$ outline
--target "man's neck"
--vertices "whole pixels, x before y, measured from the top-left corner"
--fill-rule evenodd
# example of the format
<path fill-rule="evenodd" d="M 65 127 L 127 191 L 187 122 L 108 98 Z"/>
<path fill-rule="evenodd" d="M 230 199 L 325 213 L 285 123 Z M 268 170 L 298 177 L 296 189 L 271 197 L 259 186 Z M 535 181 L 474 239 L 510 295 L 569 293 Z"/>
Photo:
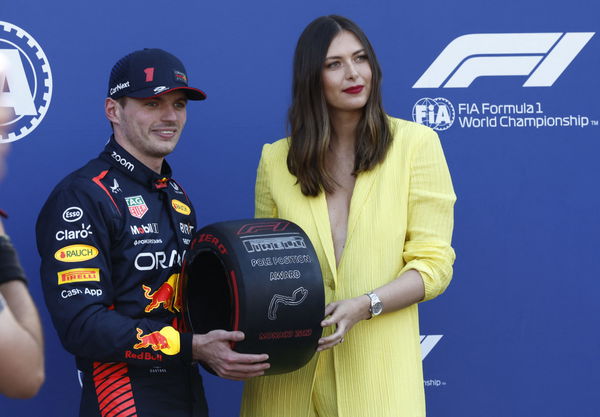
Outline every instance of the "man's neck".
<path fill-rule="evenodd" d="M 144 165 L 153 171 L 159 174 L 161 173 L 162 167 L 164 161 L 164 157 L 150 157 L 139 152 L 135 147 L 131 145 L 129 141 L 122 139 L 115 131 L 114 137 L 116 142 L 135 158 Z"/>

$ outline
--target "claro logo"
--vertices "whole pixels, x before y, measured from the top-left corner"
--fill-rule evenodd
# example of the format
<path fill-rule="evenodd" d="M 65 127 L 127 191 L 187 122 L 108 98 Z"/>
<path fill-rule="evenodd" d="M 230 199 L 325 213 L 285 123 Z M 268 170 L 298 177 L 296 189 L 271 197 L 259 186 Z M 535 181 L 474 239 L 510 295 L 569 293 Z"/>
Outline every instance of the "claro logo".
<path fill-rule="evenodd" d="M 476 78 L 484 76 L 528 76 L 522 87 L 551 87 L 596 32 L 555 32 L 553 33 L 522 33 L 468 34 L 459 37 L 450 42 L 412 87 L 415 88 L 467 88 Z"/>

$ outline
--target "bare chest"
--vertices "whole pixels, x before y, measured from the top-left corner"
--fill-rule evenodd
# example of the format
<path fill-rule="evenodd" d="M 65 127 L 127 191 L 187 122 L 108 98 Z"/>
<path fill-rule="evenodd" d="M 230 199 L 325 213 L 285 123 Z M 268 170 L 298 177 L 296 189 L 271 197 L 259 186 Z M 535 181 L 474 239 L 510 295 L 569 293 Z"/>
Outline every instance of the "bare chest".
<path fill-rule="evenodd" d="M 355 183 L 355 177 L 351 175 L 347 175 L 342 178 L 335 178 L 340 186 L 332 193 L 326 195 L 327 205 L 331 229 L 333 243 L 336 261 L 338 265 L 346 243 L 348 227 L 348 221 L 351 201 Z"/>

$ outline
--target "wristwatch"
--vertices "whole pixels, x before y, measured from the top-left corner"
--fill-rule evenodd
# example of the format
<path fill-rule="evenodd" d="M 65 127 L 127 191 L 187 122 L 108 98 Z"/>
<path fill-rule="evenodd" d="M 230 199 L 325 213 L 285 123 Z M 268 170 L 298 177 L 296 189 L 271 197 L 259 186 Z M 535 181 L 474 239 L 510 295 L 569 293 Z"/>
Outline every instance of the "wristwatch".
<path fill-rule="evenodd" d="M 371 315 L 370 319 L 382 313 L 383 309 L 383 304 L 379 298 L 375 293 L 371 292 L 365 294 L 370 298 L 370 306 L 369 311 Z"/>

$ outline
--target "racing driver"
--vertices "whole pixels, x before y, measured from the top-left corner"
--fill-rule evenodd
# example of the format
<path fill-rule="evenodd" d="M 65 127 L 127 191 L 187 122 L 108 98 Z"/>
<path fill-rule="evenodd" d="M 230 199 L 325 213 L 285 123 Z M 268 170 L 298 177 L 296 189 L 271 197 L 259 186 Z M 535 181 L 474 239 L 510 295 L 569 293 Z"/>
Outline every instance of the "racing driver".
<path fill-rule="evenodd" d="M 187 100 L 205 100 L 203 91 L 188 86 L 187 74 L 183 65 L 176 57 L 161 49 L 144 49 L 132 53 L 119 60 L 112 69 L 105 106 L 105 113 L 113 128 L 113 135 L 100 155 L 61 181 L 51 193 L 39 216 L 36 228 L 38 249 L 42 258 L 41 275 L 45 300 L 60 339 L 67 350 L 75 355 L 82 382 L 80 416 L 196 417 L 209 415 L 196 360 L 205 362 L 222 377 L 239 380 L 261 375 L 268 366 L 266 354 L 240 354 L 230 350 L 230 343 L 244 339 L 243 333 L 215 330 L 205 334 L 192 334 L 185 331 L 182 321 L 182 298 L 179 283 L 180 264 L 196 226 L 195 214 L 191 201 L 179 183 L 172 178 L 171 168 L 164 159 L 176 146 L 186 121 Z"/>

